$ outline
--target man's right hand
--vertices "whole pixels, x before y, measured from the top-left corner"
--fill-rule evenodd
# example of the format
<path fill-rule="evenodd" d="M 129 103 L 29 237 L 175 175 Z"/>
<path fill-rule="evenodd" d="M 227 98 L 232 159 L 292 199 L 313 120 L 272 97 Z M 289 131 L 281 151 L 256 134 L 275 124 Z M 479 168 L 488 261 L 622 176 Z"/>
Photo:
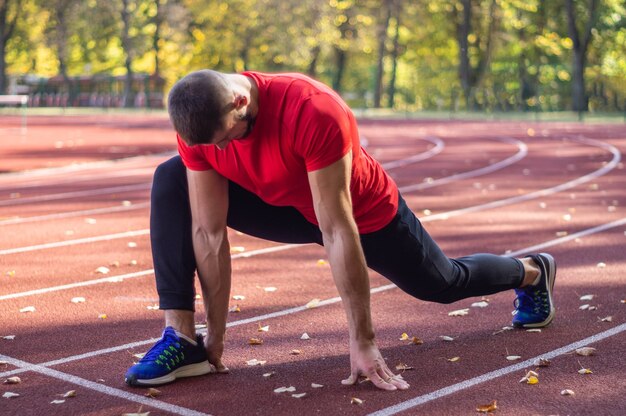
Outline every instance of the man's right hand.
<path fill-rule="evenodd" d="M 229 371 L 228 367 L 225 366 L 222 361 L 222 357 L 224 349 L 224 344 L 223 340 L 219 341 L 214 341 L 206 337 L 205 340 L 205 345 L 208 357 L 209 363 L 215 368 L 215 372 L 220 373 L 228 373 Z"/>

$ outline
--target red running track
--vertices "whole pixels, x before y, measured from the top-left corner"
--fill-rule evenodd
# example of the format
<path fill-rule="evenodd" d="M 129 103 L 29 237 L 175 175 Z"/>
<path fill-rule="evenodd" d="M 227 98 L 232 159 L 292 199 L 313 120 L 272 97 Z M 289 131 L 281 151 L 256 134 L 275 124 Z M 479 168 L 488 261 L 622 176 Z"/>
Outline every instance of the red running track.
<path fill-rule="evenodd" d="M 450 415 L 476 413 L 476 407 L 496 400 L 499 415 L 538 414 L 623 414 L 626 371 L 623 346 L 626 339 L 626 177 L 622 157 L 626 149 L 626 125 L 618 124 L 440 121 L 361 121 L 361 131 L 371 153 L 387 166 L 414 211 L 450 257 L 481 251 L 520 256 L 532 251 L 550 251 L 560 265 L 556 286 L 557 316 L 553 324 L 539 333 L 501 329 L 510 324 L 513 293 L 491 295 L 483 308 L 471 306 L 482 299 L 468 299 L 449 306 L 413 300 L 376 273 L 371 273 L 372 307 L 379 345 L 390 367 L 402 364 L 413 368 L 402 372 L 412 388 L 402 392 L 379 392 L 369 382 L 344 387 L 339 382 L 349 374 L 345 318 L 320 246 L 284 246 L 233 233 L 233 294 L 246 297 L 231 302 L 242 310 L 230 316 L 225 359 L 232 373 L 186 379 L 160 388 L 159 397 L 145 397 L 146 390 L 126 387 L 122 376 L 140 352 L 145 352 L 162 330 L 162 313 L 157 310 L 148 235 L 149 189 L 153 168 L 176 150 L 167 119 L 156 116 L 30 118 L 27 132 L 21 131 L 19 117 L 0 117 L 2 164 L 0 178 L 0 380 L 19 377 L 20 384 L 0 384 L 0 392 L 20 395 L 0 400 L 0 414 L 110 415 L 143 412 L 153 415 L 220 415 L 417 414 Z M 530 369 L 538 372 L 538 385 L 518 382 Z M 585 346 L 597 348 L 594 356 L 577 356 L 573 350 Z M 422 346 L 400 340 L 402 333 L 421 338 Z M 273 390 L 291 386 L 301 398 Z M 468 316 L 450 317 L 448 312 L 468 308 Z M 550 358 L 549 367 L 536 367 L 536 358 Z M 261 346 L 247 345 L 252 336 L 264 339 Z M 202 323 L 202 304 L 198 299 L 197 322 Z M 312 299 L 322 300 L 316 308 L 304 307 Z M 255 367 L 246 363 L 254 359 L 266 362 Z M 102 265 L 110 270 L 105 275 L 95 271 Z M 257 329 L 268 324 L 270 331 L 261 333 Z M 76 397 L 61 397 L 74 389 Z M 575 396 L 560 395 L 569 388 Z M 584 367 L 593 373 L 578 374 Z"/>

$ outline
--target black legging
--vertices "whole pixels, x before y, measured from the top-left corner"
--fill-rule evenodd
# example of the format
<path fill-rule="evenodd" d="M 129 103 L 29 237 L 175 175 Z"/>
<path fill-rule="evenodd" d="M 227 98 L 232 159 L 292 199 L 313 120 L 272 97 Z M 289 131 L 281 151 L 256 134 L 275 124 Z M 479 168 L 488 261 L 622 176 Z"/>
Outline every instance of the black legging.
<path fill-rule="evenodd" d="M 389 224 L 379 231 L 360 235 L 361 241 L 368 266 L 390 280 L 404 291 L 416 298 L 443 303 L 449 303 L 469 297 L 491 294 L 520 286 L 524 276 L 523 264 L 517 259 L 489 254 L 476 254 L 456 259 L 448 259 L 432 239 L 400 195 L 398 212 Z M 152 192 L 150 225 L 153 260 L 161 309 L 173 309 L 194 310 L 195 297 L 194 280 L 196 265 L 192 242 L 191 219 L 186 172 L 180 157 L 176 156 L 160 165 L 155 172 Z M 229 208 L 227 220 L 228 226 L 243 233 L 268 240 L 286 243 L 316 243 L 322 245 L 322 236 L 319 228 L 305 219 L 295 208 L 270 206 L 254 194 L 229 181 Z"/>

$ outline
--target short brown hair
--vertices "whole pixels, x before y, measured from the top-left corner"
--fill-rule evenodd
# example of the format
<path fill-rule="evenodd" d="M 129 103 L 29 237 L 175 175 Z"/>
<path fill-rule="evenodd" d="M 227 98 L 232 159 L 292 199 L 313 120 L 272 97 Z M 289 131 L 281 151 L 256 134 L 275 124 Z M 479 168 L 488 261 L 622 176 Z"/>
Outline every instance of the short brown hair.
<path fill-rule="evenodd" d="M 210 144 L 215 132 L 224 129 L 223 116 L 228 112 L 230 104 L 228 94 L 229 89 L 223 75 L 215 71 L 207 70 L 201 70 L 189 74 L 177 82 L 170 91 L 168 98 L 168 111 L 170 119 L 177 133 L 188 145 Z"/>

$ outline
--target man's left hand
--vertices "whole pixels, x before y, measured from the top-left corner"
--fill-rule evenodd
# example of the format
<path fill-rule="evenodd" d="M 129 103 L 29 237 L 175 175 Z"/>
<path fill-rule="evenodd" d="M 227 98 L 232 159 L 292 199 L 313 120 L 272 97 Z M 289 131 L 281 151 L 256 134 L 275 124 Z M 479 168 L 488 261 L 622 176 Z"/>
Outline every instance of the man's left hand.
<path fill-rule="evenodd" d="M 355 343 L 351 343 L 350 349 L 351 367 L 351 376 L 341 382 L 345 385 L 354 385 L 358 380 L 359 376 L 365 376 L 378 388 L 391 391 L 400 389 L 405 390 L 409 388 L 409 384 L 403 379 L 401 375 L 395 375 L 387 366 L 374 341 L 362 344 Z"/>

